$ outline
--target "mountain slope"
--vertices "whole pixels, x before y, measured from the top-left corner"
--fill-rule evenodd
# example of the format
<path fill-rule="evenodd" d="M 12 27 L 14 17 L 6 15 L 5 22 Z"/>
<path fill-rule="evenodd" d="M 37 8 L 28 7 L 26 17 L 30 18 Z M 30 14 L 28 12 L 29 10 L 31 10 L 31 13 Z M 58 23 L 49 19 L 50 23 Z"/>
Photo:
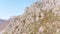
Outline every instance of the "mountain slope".
<path fill-rule="evenodd" d="M 60 0 L 41 0 L 43 1 L 39 1 L 34 3 L 29 7 L 26 8 L 24 14 L 22 15 L 17 16 L 9 20 L 9 24 L 2 32 L 2 34 L 60 34 Z"/>
<path fill-rule="evenodd" d="M 0 19 L 0 24 L 4 23 L 6 20 Z"/>
<path fill-rule="evenodd" d="M 0 32 L 7 24 L 8 26 L 7 20 L 0 19 Z"/>

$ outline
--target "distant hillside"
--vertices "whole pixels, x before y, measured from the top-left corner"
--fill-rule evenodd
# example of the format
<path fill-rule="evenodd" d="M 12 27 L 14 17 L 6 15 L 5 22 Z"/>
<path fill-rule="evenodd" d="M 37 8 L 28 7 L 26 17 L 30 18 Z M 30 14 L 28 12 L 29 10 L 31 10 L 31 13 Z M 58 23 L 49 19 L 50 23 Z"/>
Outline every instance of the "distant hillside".
<path fill-rule="evenodd" d="M 0 19 L 0 30 L 1 30 L 8 24 L 7 21 L 8 20 Z"/>
<path fill-rule="evenodd" d="M 0 19 L 0 24 L 2 24 L 6 22 L 7 20 Z"/>

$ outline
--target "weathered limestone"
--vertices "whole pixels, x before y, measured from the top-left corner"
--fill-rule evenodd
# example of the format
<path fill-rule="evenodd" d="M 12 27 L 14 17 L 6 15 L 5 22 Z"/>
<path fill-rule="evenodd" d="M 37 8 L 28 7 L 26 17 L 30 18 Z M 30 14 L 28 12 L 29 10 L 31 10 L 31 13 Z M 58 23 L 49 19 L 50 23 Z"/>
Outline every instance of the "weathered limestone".
<path fill-rule="evenodd" d="M 14 17 L 14 18 L 9 21 L 10 23 L 4 30 L 2 33 L 3 34 L 60 34 L 60 0 L 41 0 L 43 1 L 39 1 L 34 3 L 29 7 L 26 8 L 24 14 L 19 16 Z"/>

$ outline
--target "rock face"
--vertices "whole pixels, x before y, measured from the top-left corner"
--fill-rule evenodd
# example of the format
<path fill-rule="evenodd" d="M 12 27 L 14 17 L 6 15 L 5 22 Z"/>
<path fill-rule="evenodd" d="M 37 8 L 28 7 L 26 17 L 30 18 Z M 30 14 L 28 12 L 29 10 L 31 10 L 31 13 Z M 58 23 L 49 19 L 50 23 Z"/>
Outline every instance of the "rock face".
<path fill-rule="evenodd" d="M 9 25 L 3 30 L 2 34 L 60 34 L 60 0 L 41 0 L 43 1 L 38 1 L 34 3 L 29 7 L 26 8 L 24 14 L 22 15 L 17 16 L 9 20 Z"/>

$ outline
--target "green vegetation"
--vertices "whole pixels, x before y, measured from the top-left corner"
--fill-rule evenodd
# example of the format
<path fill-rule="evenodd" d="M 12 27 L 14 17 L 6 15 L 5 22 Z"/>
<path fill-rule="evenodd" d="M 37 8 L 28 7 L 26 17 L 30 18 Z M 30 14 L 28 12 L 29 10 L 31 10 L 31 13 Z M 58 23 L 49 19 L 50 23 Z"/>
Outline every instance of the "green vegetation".
<path fill-rule="evenodd" d="M 32 34 L 33 34 L 33 32 L 29 33 Z"/>

